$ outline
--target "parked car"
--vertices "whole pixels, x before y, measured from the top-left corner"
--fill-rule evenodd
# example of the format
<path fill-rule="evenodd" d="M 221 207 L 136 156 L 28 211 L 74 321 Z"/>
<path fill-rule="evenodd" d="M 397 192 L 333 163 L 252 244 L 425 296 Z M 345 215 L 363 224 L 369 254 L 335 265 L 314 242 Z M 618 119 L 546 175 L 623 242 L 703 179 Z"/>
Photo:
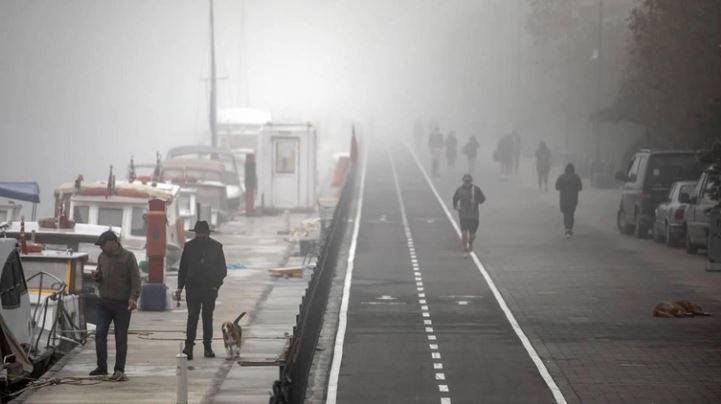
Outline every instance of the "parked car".
<path fill-rule="evenodd" d="M 690 151 L 655 151 L 644 149 L 635 154 L 629 163 L 625 172 L 621 171 L 616 173 L 616 179 L 624 182 L 621 198 L 617 215 L 617 227 L 622 234 L 634 234 L 638 238 L 646 237 L 654 221 L 656 207 L 665 200 L 673 182 L 698 179 L 701 172 L 701 166 L 698 160 L 698 152 Z"/>
<path fill-rule="evenodd" d="M 717 185 L 715 180 L 716 176 L 710 175 L 710 169 L 706 169 L 702 174 L 695 188 L 690 194 L 684 195 L 680 195 L 679 200 L 688 204 L 685 212 L 686 222 L 686 251 L 691 254 L 696 253 L 699 248 L 707 249 L 709 226 L 709 215 L 710 209 L 717 205 L 718 201 L 711 199 L 710 194 Z"/>
<path fill-rule="evenodd" d="M 673 246 L 677 245 L 679 241 L 685 239 L 685 211 L 688 205 L 679 200 L 681 195 L 685 195 L 686 198 L 691 194 L 697 185 L 697 181 L 681 181 L 673 183 L 669 192 L 665 200 L 655 209 L 655 219 L 652 229 L 652 233 L 655 241 L 660 242 L 665 241 L 667 246 Z"/>

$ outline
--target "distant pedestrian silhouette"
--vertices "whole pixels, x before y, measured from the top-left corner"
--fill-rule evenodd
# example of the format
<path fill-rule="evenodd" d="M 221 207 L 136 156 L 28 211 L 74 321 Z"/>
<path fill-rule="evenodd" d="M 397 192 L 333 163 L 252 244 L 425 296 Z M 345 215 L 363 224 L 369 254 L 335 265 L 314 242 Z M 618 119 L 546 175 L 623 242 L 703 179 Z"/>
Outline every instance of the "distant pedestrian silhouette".
<path fill-rule="evenodd" d="M 582 188 L 581 178 L 575 172 L 574 165 L 569 163 L 566 167 L 564 173 L 559 176 L 554 187 L 559 191 L 560 201 L 560 209 L 563 214 L 565 230 L 565 235 L 568 239 L 573 235 L 574 217 L 575 212 L 578 202 L 578 195 Z"/>
<path fill-rule="evenodd" d="M 545 141 L 541 141 L 537 150 L 535 153 L 536 161 L 536 168 L 538 180 L 538 184 L 539 190 L 543 190 L 548 191 L 548 178 L 550 170 L 551 164 L 551 154 L 550 150 L 546 144 Z"/>

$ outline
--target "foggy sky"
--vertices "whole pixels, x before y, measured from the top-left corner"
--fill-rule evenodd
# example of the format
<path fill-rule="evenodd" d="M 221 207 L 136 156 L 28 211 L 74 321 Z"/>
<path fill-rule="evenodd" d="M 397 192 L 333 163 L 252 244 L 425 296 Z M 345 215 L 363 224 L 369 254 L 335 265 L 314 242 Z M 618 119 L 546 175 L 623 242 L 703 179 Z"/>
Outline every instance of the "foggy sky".
<path fill-rule="evenodd" d="M 323 150 L 345 148 L 351 122 L 394 136 L 407 136 L 415 119 L 438 122 L 443 130 L 455 129 L 462 137 L 472 134 L 488 139 L 487 148 L 492 147 L 499 132 L 511 129 L 516 124 L 510 111 L 521 94 L 523 46 L 528 40 L 523 28 L 525 1 L 427 1 L 407 0 L 344 1 L 216 0 L 216 31 L 218 66 L 219 107 L 249 106 L 270 110 L 276 119 L 309 120 L 318 124 Z M 207 142 L 208 2 L 200 0 L 52 1 L 3 0 L 0 4 L 0 130 L 4 162 L 0 180 L 38 180 L 42 191 L 41 214 L 52 214 L 52 189 L 82 173 L 88 181 L 106 178 L 109 163 L 115 165 L 118 178 L 124 178 L 129 157 L 134 154 L 137 161 L 152 161 L 154 153 L 181 144 Z"/>

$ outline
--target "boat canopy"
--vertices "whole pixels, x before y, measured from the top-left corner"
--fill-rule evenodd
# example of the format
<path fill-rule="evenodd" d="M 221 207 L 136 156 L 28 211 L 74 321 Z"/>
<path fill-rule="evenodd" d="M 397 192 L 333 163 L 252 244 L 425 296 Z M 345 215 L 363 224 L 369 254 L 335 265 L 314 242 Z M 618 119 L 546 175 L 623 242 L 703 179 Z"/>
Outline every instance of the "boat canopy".
<path fill-rule="evenodd" d="M 40 203 L 39 193 L 40 195 L 39 185 L 35 182 L 0 182 L 0 197 L 2 197 L 35 203 Z"/>
<path fill-rule="evenodd" d="M 186 145 L 172 148 L 168 151 L 167 155 L 167 159 L 171 159 L 176 158 L 180 156 L 195 155 L 208 155 L 229 156 L 233 156 L 229 151 L 216 148 L 206 145 Z"/>

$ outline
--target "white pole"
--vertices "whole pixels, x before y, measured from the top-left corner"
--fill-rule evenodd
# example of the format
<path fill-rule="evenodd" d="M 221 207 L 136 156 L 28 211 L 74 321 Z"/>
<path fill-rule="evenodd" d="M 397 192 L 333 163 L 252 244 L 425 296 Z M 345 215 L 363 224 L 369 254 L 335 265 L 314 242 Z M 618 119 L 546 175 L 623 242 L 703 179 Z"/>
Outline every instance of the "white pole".
<path fill-rule="evenodd" d="M 176 375 L 176 404 L 188 404 L 188 393 L 187 384 L 188 380 L 187 375 L 187 355 L 182 352 L 182 342 L 181 345 L 181 352 L 176 355 L 177 362 Z"/>
<path fill-rule="evenodd" d="M 285 225 L 285 229 L 288 234 L 290 234 L 291 231 L 290 214 L 289 210 L 285 210 L 284 213 Z"/>

